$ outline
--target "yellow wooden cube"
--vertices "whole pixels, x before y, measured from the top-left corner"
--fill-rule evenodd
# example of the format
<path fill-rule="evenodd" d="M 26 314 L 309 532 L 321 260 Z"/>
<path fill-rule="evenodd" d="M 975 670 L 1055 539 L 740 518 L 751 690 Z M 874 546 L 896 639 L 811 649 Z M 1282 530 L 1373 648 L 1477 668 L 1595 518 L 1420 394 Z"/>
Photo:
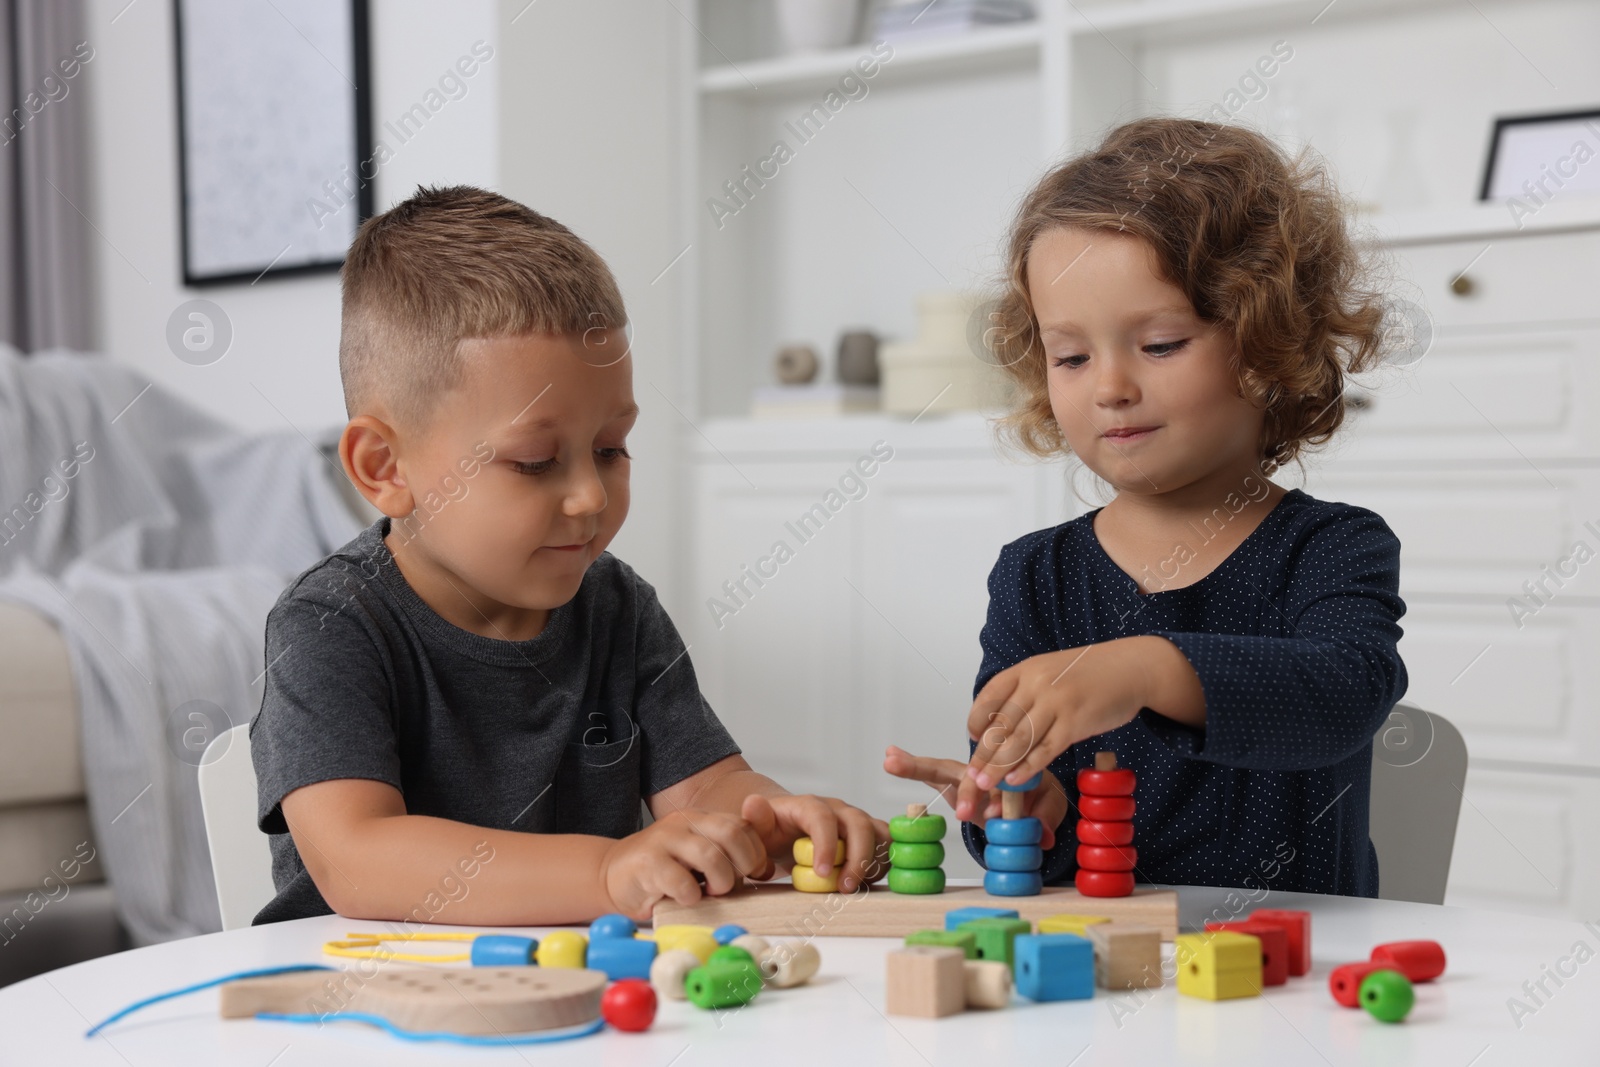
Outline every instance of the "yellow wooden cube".
<path fill-rule="evenodd" d="M 802 837 L 795 841 L 793 847 L 793 856 L 797 866 L 813 867 L 815 860 L 815 854 L 813 842 L 809 837 Z M 834 865 L 838 866 L 844 862 L 846 849 L 845 842 L 837 839 L 834 854 Z"/>
<path fill-rule="evenodd" d="M 555 930 L 540 940 L 534 956 L 539 967 L 585 969 L 588 939 L 585 935 L 569 930 Z"/>
<path fill-rule="evenodd" d="M 1176 938 L 1177 985 L 1179 993 L 1210 1000 L 1217 1000 L 1259 995 L 1262 987 L 1262 961 L 1260 940 L 1254 937 L 1229 931 L 1210 932 L 1181 935 Z"/>
<path fill-rule="evenodd" d="M 1095 924 L 1110 923 L 1110 919 L 1104 916 L 1076 914 L 1058 914 L 1038 920 L 1037 928 L 1039 933 L 1071 933 L 1087 938 L 1087 927 Z"/>
<path fill-rule="evenodd" d="M 797 865 L 791 871 L 794 888 L 802 892 L 813 893 L 826 893 L 838 891 L 838 867 L 826 877 L 817 874 L 813 867 Z"/>

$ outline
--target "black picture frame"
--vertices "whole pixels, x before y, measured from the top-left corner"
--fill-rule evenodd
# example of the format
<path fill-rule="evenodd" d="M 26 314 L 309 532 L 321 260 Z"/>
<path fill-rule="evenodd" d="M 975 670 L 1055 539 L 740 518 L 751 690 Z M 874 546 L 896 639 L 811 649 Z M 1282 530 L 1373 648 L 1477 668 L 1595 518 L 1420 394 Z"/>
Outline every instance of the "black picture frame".
<path fill-rule="evenodd" d="M 345 239 L 336 252 L 309 249 L 299 257 L 289 256 L 293 243 L 274 256 L 262 255 L 260 261 L 219 266 L 208 265 L 196 250 L 205 233 L 203 220 L 197 217 L 197 197 L 202 194 L 195 179 L 198 147 L 194 142 L 195 124 L 189 114 L 190 94 L 196 90 L 184 57 L 222 46 L 262 48 L 262 41 L 241 42 L 238 32 L 216 41 L 197 39 L 193 20 L 185 20 L 185 6 L 205 4 L 208 19 L 215 20 L 219 3 L 226 7 L 227 0 L 173 0 L 179 193 L 179 233 L 183 282 L 188 287 L 200 288 L 339 271 L 349 242 Z M 351 111 L 351 136 L 347 161 L 353 184 L 350 199 L 340 206 L 354 207 L 354 217 L 341 223 L 350 234 L 374 213 L 373 135 L 369 0 L 320 0 L 324 4 L 347 14 L 350 50 L 348 80 L 333 66 L 343 84 L 341 89 Z M 328 62 L 311 39 L 287 19 L 280 4 L 265 6 L 296 35 L 289 43 L 318 55 L 317 62 Z M 264 93 L 283 90 L 289 79 L 253 86 L 252 91 Z M 308 200 L 318 191 L 316 185 L 305 185 Z M 289 196 L 291 191 L 280 187 L 278 191 Z"/>
<path fill-rule="evenodd" d="M 1480 184 L 1479 201 L 1491 200 L 1490 192 L 1501 147 L 1502 138 L 1506 130 L 1512 127 L 1547 123 L 1579 121 L 1587 119 L 1600 120 L 1600 108 L 1585 108 L 1583 109 L 1514 116 L 1497 117 L 1492 128 L 1489 147 Z"/>

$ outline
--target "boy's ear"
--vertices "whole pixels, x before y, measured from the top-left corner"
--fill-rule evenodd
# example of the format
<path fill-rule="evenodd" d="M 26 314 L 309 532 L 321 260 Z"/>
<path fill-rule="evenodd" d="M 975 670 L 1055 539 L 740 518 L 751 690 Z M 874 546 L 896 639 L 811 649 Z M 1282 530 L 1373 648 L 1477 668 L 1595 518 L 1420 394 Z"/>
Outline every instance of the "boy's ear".
<path fill-rule="evenodd" d="M 342 433 L 339 444 L 340 457 L 346 475 L 365 499 L 389 518 L 402 518 L 412 513 L 416 505 L 412 492 L 399 469 L 397 449 L 398 436 L 392 427 L 374 416 L 362 415 L 350 420 Z"/>

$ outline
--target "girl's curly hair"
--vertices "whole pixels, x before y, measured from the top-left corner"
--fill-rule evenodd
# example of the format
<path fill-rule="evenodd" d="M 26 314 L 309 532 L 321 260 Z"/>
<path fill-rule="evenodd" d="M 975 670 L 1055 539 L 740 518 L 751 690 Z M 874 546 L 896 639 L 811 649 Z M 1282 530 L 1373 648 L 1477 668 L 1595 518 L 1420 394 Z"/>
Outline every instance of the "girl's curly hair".
<path fill-rule="evenodd" d="M 1017 407 L 1002 421 L 1001 431 L 1027 451 L 1046 458 L 1067 450 L 1049 402 L 1046 364 L 1027 282 L 1027 262 L 1034 241 L 1042 232 L 1064 226 L 1114 231 L 1139 237 L 1152 248 L 1164 277 L 1183 291 L 1202 320 L 1224 326 L 1238 343 L 1232 368 L 1238 376 L 1238 394 L 1265 410 L 1259 454 L 1266 475 L 1328 440 L 1343 421 L 1345 376 L 1369 369 L 1381 356 L 1385 314 L 1383 296 L 1365 286 L 1366 266 L 1346 229 L 1345 204 L 1324 168 L 1306 153 L 1291 161 L 1270 139 L 1244 127 L 1164 117 L 1132 121 L 1113 130 L 1098 147 L 1055 168 L 1025 197 L 1009 233 L 1005 290 L 991 311 L 987 342 L 1016 386 Z"/>

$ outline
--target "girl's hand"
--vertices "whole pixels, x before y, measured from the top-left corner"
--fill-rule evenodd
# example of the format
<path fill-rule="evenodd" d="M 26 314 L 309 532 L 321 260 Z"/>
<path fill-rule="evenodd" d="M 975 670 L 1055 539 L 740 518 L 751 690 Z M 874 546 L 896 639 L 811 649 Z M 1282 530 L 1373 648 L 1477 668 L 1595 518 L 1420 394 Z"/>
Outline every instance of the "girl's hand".
<path fill-rule="evenodd" d="M 1129 723 L 1146 703 L 1151 670 L 1140 651 L 1142 637 L 1133 637 L 1033 656 L 993 676 L 980 692 L 969 713 L 969 735 L 978 742 L 965 772 L 980 790 L 995 787 L 1001 778 L 1018 785 L 1047 768 L 1051 762 L 1071 745 Z M 1153 639 L 1171 645 L 1163 637 Z"/>
<path fill-rule="evenodd" d="M 951 806 L 960 821 L 984 825 L 989 818 L 998 818 L 1002 811 L 998 793 L 986 794 L 966 772 L 966 765 L 956 760 L 916 756 L 896 746 L 888 746 L 883 767 L 891 775 L 922 782 L 936 789 Z M 1067 813 L 1069 805 L 1062 785 L 1052 772 L 1044 776 L 1039 788 L 1025 794 L 1023 814 L 1040 819 L 1043 829 L 1041 848 L 1048 849 L 1055 844 L 1055 831 Z"/>
<path fill-rule="evenodd" d="M 809 837 L 813 844 L 816 873 L 825 876 L 831 871 L 837 841 L 842 838 L 847 848 L 839 882 L 841 892 L 852 892 L 864 881 L 869 883 L 885 875 L 887 868 L 887 844 L 890 840 L 888 824 L 836 798 L 807 795 L 766 795 L 753 793 L 745 797 L 740 814 L 760 837 L 775 868 L 788 871 L 793 867 L 793 842 L 800 837 Z M 774 869 L 763 877 L 771 877 L 778 872 Z"/>

